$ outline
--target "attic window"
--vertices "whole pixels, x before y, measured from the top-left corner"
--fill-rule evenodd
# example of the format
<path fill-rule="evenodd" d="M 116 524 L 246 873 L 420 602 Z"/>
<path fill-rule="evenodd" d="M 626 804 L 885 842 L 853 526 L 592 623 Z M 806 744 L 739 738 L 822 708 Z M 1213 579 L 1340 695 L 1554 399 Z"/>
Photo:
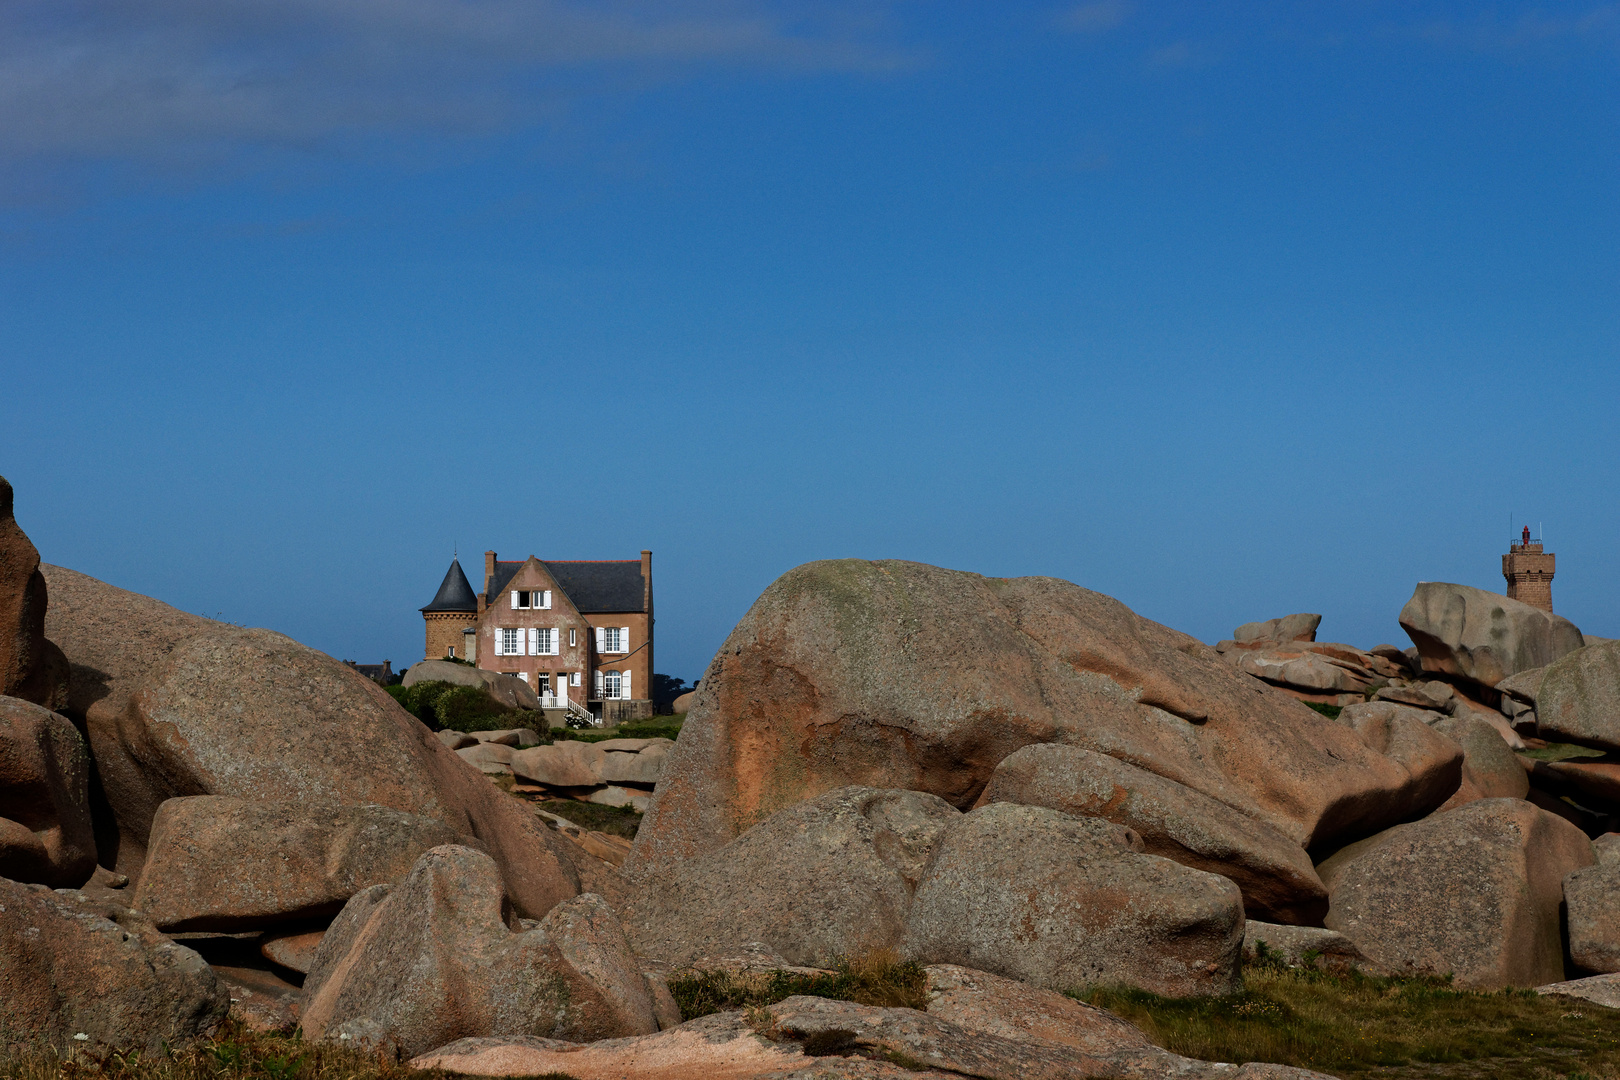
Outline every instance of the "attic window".
<path fill-rule="evenodd" d="M 513 590 L 511 594 L 511 606 L 515 609 L 551 609 L 551 590 Z"/>

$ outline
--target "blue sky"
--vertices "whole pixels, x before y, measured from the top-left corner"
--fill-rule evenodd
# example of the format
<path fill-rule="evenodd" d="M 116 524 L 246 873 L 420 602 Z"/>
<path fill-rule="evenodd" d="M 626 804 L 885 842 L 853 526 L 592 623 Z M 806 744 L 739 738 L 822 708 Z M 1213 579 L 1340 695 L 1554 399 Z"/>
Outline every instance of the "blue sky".
<path fill-rule="evenodd" d="M 1143 614 L 1212 642 L 1250 619 L 1320 611 L 1323 639 L 1406 644 L 1395 617 L 1417 580 L 1454 580 L 1497 590 L 1510 521 L 1543 525 L 1559 561 L 1556 606 L 1591 633 L 1620 637 L 1620 424 L 1620 4 L 776 3 L 730 0 L 598 4 L 496 0 L 25 1 L 0 7 L 0 471 L 16 485 L 18 519 L 47 558 L 194 611 L 279 630 L 344 659 L 414 661 L 422 650 L 420 616 L 457 544 L 475 578 L 486 547 L 508 557 L 655 558 L 659 670 L 693 680 L 754 597 L 788 567 L 823 557 L 904 557 L 994 575 L 1052 574 L 1116 596 Z"/>

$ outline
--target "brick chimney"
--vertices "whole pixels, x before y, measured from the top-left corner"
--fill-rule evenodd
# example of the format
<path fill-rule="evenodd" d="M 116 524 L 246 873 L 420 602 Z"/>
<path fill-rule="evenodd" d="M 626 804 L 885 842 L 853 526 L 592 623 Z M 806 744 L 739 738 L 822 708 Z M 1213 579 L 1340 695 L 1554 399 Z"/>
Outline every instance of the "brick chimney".
<path fill-rule="evenodd" d="M 488 592 L 494 575 L 497 558 L 496 552 L 488 549 L 485 553 L 484 566 L 484 583 L 478 594 L 478 612 L 482 614 L 486 606 Z"/>

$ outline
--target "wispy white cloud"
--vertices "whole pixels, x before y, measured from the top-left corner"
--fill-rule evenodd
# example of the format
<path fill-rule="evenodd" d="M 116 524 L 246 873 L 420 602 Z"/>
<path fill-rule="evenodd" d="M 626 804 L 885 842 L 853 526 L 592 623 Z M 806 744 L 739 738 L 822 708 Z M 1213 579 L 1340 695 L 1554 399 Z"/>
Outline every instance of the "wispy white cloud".
<path fill-rule="evenodd" d="M 1620 48 L 1620 4 L 1605 3 L 1575 13 L 1551 15 L 1540 9 L 1527 10 L 1515 17 L 1504 17 L 1496 12 L 1487 12 L 1469 20 L 1434 20 L 1408 27 L 1409 34 L 1440 44 L 1483 52 L 1512 52 L 1539 47 L 1581 43 Z"/>
<path fill-rule="evenodd" d="M 498 128 L 542 115 L 548 104 L 609 72 L 634 72 L 638 80 L 717 63 L 788 72 L 883 70 L 907 63 L 906 55 L 880 44 L 863 19 L 788 12 L 741 0 L 305 0 L 13 0 L 0 4 L 0 156 L 46 158 L 162 157 L 214 147 L 312 144 L 346 135 L 404 131 L 459 134 Z"/>
<path fill-rule="evenodd" d="M 1073 7 L 1059 15 L 1057 22 L 1062 29 L 1078 32 L 1097 32 L 1111 29 L 1123 23 L 1132 11 L 1132 5 L 1122 0 L 1093 0 Z"/>
<path fill-rule="evenodd" d="M 1216 49 L 1209 43 L 1183 39 L 1151 51 L 1147 58 L 1148 65 L 1156 69 L 1204 67 L 1214 63 L 1217 58 Z"/>

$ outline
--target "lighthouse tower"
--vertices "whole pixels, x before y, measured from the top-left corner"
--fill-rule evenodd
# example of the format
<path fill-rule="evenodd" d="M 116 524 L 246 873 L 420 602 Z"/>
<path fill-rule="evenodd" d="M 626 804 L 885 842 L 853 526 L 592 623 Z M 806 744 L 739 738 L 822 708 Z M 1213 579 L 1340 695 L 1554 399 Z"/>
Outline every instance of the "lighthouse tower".
<path fill-rule="evenodd" d="M 1551 613 L 1553 609 L 1551 597 L 1551 584 L 1555 571 L 1555 554 L 1543 552 L 1543 545 L 1540 541 L 1532 542 L 1528 525 L 1523 530 L 1520 542 L 1510 543 L 1510 552 L 1502 556 L 1502 570 L 1507 583 L 1506 595 Z"/>

